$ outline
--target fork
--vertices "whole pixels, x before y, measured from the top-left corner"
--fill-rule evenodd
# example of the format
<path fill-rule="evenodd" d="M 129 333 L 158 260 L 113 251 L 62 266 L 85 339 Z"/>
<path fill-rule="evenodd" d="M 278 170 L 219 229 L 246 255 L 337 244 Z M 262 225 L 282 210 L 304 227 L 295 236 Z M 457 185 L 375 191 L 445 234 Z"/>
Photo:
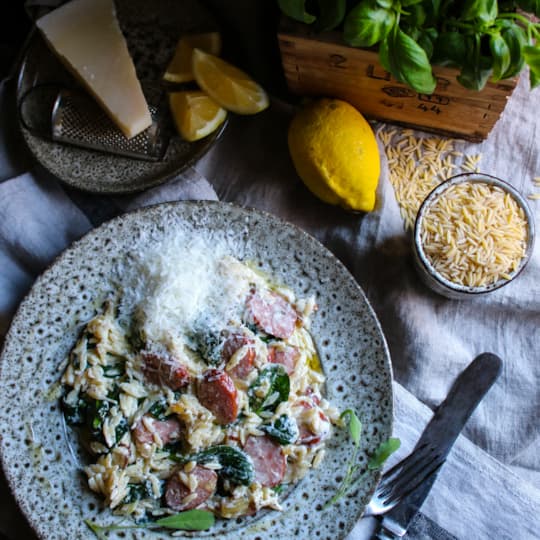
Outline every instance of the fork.
<path fill-rule="evenodd" d="M 424 443 L 386 472 L 383 476 L 365 510 L 364 517 L 383 515 L 394 507 L 439 469 L 446 460 L 435 447 Z"/>

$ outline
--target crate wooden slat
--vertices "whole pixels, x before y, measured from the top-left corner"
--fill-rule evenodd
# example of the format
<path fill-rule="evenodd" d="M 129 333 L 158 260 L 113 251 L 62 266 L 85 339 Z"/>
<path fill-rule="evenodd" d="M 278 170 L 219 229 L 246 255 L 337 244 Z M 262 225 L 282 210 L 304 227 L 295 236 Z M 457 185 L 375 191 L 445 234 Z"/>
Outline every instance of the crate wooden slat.
<path fill-rule="evenodd" d="M 437 66 L 433 70 L 438 82 L 434 93 L 430 95 L 420 94 L 394 79 L 379 64 L 377 51 L 354 48 L 344 45 L 338 33 L 321 34 L 316 37 L 303 30 L 294 29 L 283 28 L 278 35 L 283 68 L 289 89 L 293 93 L 302 95 L 338 97 L 349 102 L 370 118 L 478 142 L 486 138 L 498 119 L 517 83 L 517 79 L 506 80 L 499 83 L 489 82 L 481 92 L 466 89 L 456 81 L 457 69 Z"/>

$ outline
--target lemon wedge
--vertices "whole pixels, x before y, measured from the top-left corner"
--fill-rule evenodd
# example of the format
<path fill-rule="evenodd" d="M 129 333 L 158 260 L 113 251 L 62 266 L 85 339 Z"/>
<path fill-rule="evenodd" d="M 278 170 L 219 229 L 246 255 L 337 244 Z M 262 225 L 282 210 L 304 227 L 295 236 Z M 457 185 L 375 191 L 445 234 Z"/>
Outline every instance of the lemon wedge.
<path fill-rule="evenodd" d="M 169 82 L 178 83 L 188 82 L 194 80 L 192 69 L 192 57 L 193 49 L 197 48 L 215 55 L 219 55 L 221 51 L 221 35 L 217 32 L 210 32 L 208 33 L 194 34 L 183 36 L 179 41 L 172 59 L 168 66 L 166 71 L 163 76 L 163 79 Z"/>
<path fill-rule="evenodd" d="M 192 59 L 192 67 L 196 82 L 205 92 L 224 108 L 235 113 L 247 115 L 257 113 L 268 107 L 269 103 L 268 97 L 264 89 L 244 72 L 214 55 L 206 53 L 199 48 L 194 48 Z"/>
<path fill-rule="evenodd" d="M 180 92 L 174 92 L 169 94 L 169 105 L 178 131 L 185 140 L 192 142 L 200 139 L 208 135 L 217 129 L 226 120 L 227 112 L 222 108 L 212 99 L 202 91 L 182 91 Z"/>

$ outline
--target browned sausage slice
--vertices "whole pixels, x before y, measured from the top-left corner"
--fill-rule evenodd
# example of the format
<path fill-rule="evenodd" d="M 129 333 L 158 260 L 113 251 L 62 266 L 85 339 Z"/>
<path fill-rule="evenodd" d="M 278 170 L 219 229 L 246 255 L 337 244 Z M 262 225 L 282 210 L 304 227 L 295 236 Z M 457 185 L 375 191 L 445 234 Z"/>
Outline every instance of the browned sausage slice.
<path fill-rule="evenodd" d="M 283 452 L 281 446 L 273 441 L 268 436 L 249 436 L 244 446 L 244 450 L 251 458 L 254 466 L 255 474 L 255 481 L 260 483 L 263 486 L 273 487 L 278 485 L 282 480 L 286 471 L 286 457 Z"/>
<path fill-rule="evenodd" d="M 195 508 L 207 500 L 215 492 L 217 481 L 217 476 L 216 472 L 197 465 L 189 475 L 195 476 L 197 480 L 197 486 L 193 492 L 181 481 L 177 472 L 173 473 L 167 482 L 164 497 L 167 506 L 177 511 L 183 511 Z"/>
<path fill-rule="evenodd" d="M 288 375 L 291 375 L 294 371 L 297 361 L 300 355 L 298 348 L 293 346 L 287 346 L 283 348 L 280 347 L 270 346 L 268 350 L 268 361 L 271 363 L 277 363 L 283 365 Z"/>
<path fill-rule="evenodd" d="M 170 355 L 164 354 L 159 354 L 147 351 L 141 352 L 142 364 L 142 369 L 145 376 L 149 381 L 155 384 L 168 387 L 174 390 L 178 390 L 188 384 L 190 377 L 187 368 L 176 358 Z"/>
<path fill-rule="evenodd" d="M 254 340 L 249 336 L 239 331 L 237 331 L 229 335 L 224 343 L 222 351 L 222 357 L 226 362 L 241 348 L 247 345 L 246 352 L 232 368 L 226 370 L 234 379 L 245 379 L 254 368 L 254 363 L 256 355 L 254 344 Z"/>
<path fill-rule="evenodd" d="M 247 306 L 255 322 L 268 334 L 283 339 L 288 339 L 294 331 L 298 317 L 296 312 L 292 306 L 281 296 L 273 292 L 263 295 L 256 291 L 248 298 Z"/>
<path fill-rule="evenodd" d="M 152 444 L 154 441 L 153 432 L 146 427 L 145 423 L 150 423 L 152 427 L 153 431 L 155 431 L 161 440 L 163 445 L 164 446 L 180 438 L 181 436 L 181 425 L 176 419 L 172 418 L 160 421 L 149 415 L 145 415 L 143 418 L 147 421 L 143 423 L 142 419 L 137 423 L 133 429 L 133 435 L 136 442 L 140 444 Z"/>
<path fill-rule="evenodd" d="M 233 381 L 229 375 L 224 371 L 219 369 L 209 369 L 203 373 L 202 378 L 199 382 L 197 391 L 197 395 L 200 402 L 215 415 L 216 419 L 219 424 L 228 424 L 236 420 L 238 413 L 238 408 L 237 391 Z"/>

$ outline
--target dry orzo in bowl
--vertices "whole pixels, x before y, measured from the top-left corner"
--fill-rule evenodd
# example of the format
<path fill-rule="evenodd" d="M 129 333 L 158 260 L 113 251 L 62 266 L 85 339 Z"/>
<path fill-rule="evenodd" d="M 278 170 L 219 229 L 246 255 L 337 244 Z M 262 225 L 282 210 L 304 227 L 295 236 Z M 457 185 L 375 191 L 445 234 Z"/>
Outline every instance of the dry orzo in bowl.
<path fill-rule="evenodd" d="M 527 202 L 513 186 L 495 177 L 480 173 L 468 173 L 455 176 L 436 187 L 426 198 L 421 206 L 416 219 L 413 240 L 414 262 L 423 282 L 436 292 L 446 297 L 459 299 L 470 298 L 498 289 L 516 278 L 526 266 L 532 252 L 534 241 L 534 221 Z"/>

